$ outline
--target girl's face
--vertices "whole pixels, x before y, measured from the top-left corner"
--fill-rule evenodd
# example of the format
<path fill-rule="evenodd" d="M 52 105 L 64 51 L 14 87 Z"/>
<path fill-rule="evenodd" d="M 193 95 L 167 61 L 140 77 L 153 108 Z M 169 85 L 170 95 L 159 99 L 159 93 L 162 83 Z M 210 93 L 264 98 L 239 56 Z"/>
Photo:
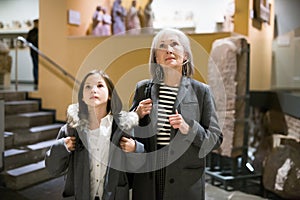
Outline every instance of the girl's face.
<path fill-rule="evenodd" d="M 95 107 L 104 106 L 106 109 L 108 100 L 110 98 L 108 88 L 105 81 L 104 80 L 99 74 L 93 74 L 86 79 L 83 89 L 83 100 L 87 105 L 89 108 L 91 107 Z"/>
<path fill-rule="evenodd" d="M 158 42 L 158 46 L 156 48 L 156 62 L 159 64 L 164 67 L 169 67 L 174 69 L 181 73 L 182 67 L 182 65 L 186 57 L 183 46 L 182 45 L 179 41 L 179 40 L 178 36 L 174 35 L 165 35 L 160 38 Z"/>

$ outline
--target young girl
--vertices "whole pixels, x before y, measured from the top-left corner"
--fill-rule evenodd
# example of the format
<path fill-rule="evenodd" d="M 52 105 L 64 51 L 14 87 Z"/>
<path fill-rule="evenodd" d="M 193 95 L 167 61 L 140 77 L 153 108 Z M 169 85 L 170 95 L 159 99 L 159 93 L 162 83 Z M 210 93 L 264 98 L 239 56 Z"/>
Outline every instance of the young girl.
<path fill-rule="evenodd" d="M 100 199 L 104 200 L 117 199 L 127 200 L 129 188 L 126 173 L 111 166 L 111 163 L 123 164 L 124 159 L 118 150 L 121 148 L 124 155 L 128 152 L 143 152 L 143 145 L 137 142 L 129 136 L 132 127 L 138 124 L 138 116 L 133 112 L 128 113 L 121 110 L 122 105 L 119 97 L 115 90 L 112 82 L 106 74 L 99 70 L 95 70 L 88 73 L 84 78 L 80 86 L 78 97 L 78 104 L 74 104 L 70 105 L 67 112 L 68 118 L 67 122 L 60 130 L 57 137 L 57 141 L 46 154 L 45 160 L 48 171 L 52 174 L 57 176 L 66 173 L 66 179 L 63 197 L 68 197 L 73 196 L 77 199 Z"/>

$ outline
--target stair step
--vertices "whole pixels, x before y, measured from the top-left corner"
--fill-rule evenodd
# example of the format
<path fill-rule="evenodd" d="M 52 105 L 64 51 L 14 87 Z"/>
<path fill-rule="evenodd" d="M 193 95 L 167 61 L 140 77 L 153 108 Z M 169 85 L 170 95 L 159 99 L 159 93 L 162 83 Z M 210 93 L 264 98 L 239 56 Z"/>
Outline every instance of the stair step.
<path fill-rule="evenodd" d="M 5 131 L 4 134 L 4 143 L 5 149 L 8 149 L 12 147 L 13 146 L 13 142 L 14 136 L 13 132 L 9 132 Z"/>
<path fill-rule="evenodd" d="M 41 100 L 27 100 L 27 92 L 23 91 L 18 92 L 12 91 L 0 91 L 0 99 L 4 99 L 5 111 L 5 120 L 4 124 L 5 128 L 4 138 L 5 142 L 4 163 L 4 171 L 0 173 L 0 179 L 2 184 L 3 182 L 8 189 L 17 190 L 23 189 L 38 183 L 46 181 L 55 177 L 49 174 L 45 167 L 44 159 L 46 152 L 55 141 L 59 130 L 63 124 L 61 123 L 55 123 L 55 111 L 47 110 L 41 110 Z"/>
<path fill-rule="evenodd" d="M 46 169 L 45 168 L 45 164 L 44 160 L 39 162 L 28 165 L 14 169 L 6 171 L 3 175 L 6 185 L 6 187 L 11 189 L 14 190 L 19 190 L 50 179 L 55 177 L 50 175 Z"/>
<path fill-rule="evenodd" d="M 39 126 L 38 126 L 30 128 L 30 131 L 33 132 L 40 132 L 52 129 L 59 129 L 64 125 L 61 123 L 56 123 L 47 125 Z"/>
<path fill-rule="evenodd" d="M 26 93 L 27 92 L 21 91 L 3 91 L 5 92 L 1 92 L 0 95 L 0 99 L 4 99 L 5 102 L 10 101 L 25 100 L 27 96 Z"/>
<path fill-rule="evenodd" d="M 5 160 L 5 169 L 7 170 L 19 167 L 25 165 L 37 162 L 43 160 L 45 156 L 46 151 L 54 144 L 56 140 L 55 139 L 51 140 L 45 141 L 30 145 L 19 147 L 20 148 L 9 149 L 4 152 Z"/>
<path fill-rule="evenodd" d="M 22 149 L 7 149 L 9 150 L 5 150 L 4 153 L 5 158 L 9 158 L 8 157 L 16 155 L 26 153 L 24 152 L 28 152 L 28 150 Z"/>
<path fill-rule="evenodd" d="M 21 101 L 11 101 L 5 102 L 5 114 L 8 115 L 22 113 L 31 112 L 35 112 L 39 110 L 39 101 L 33 100 L 23 100 Z"/>
<path fill-rule="evenodd" d="M 44 149 L 48 150 L 50 146 L 51 147 L 56 141 L 56 139 L 52 139 L 54 140 L 50 140 L 41 142 L 35 144 L 27 145 L 28 148 L 35 151 L 37 150 Z"/>
<path fill-rule="evenodd" d="M 54 117 L 54 116 L 53 112 L 46 112 L 40 111 L 42 112 L 37 112 L 23 113 L 15 115 L 6 115 L 5 118 L 5 130 L 8 131 L 19 128 L 28 128 L 34 126 L 38 126 L 42 125 L 49 124 L 53 123 Z"/>
<path fill-rule="evenodd" d="M 26 144 L 31 144 L 42 141 L 51 139 L 55 139 L 57 135 L 59 130 L 63 124 L 57 123 L 53 124 L 51 124 L 39 126 L 32 127 L 28 129 L 21 129 L 13 130 L 14 134 L 14 138 L 13 145 L 16 146 Z"/>

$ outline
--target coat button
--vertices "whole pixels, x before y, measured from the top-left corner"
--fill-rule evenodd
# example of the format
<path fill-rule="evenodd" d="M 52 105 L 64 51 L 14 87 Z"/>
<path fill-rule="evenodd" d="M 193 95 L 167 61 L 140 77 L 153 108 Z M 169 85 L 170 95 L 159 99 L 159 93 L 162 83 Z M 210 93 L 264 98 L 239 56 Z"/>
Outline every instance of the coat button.
<path fill-rule="evenodd" d="M 174 178 L 170 178 L 172 179 L 169 179 L 169 181 L 171 184 L 175 182 Z"/>

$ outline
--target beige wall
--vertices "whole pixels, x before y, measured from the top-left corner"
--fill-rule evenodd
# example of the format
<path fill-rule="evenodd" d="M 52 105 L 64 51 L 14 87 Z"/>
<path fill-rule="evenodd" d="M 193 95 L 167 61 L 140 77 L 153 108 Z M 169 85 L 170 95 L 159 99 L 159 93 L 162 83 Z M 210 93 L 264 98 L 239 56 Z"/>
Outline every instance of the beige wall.
<path fill-rule="evenodd" d="M 235 0 L 236 4 L 236 12 L 234 20 L 235 22 L 235 32 L 246 36 L 250 45 L 250 90 L 269 90 L 271 87 L 272 60 L 272 45 L 274 29 L 274 0 L 269 0 L 270 5 L 271 4 L 270 23 L 261 23 L 251 18 L 250 14 L 253 9 L 253 0 Z"/>
<path fill-rule="evenodd" d="M 40 50 L 68 72 L 79 79 L 90 69 L 99 68 L 105 69 L 109 74 L 117 86 L 117 88 L 124 102 L 125 110 L 129 105 L 129 99 L 133 92 L 136 81 L 149 77 L 147 64 L 150 44 L 153 36 L 151 35 L 106 37 L 82 36 L 68 36 L 72 28 L 67 23 L 67 9 L 80 10 L 82 18 L 90 18 L 91 13 L 85 7 L 82 11 L 78 3 L 82 1 L 60 0 L 40 0 Z M 31 97 L 42 98 L 42 107 L 48 109 L 55 109 L 57 113 L 56 116 L 58 120 L 65 120 L 65 115 L 67 107 L 72 102 L 73 82 L 59 72 L 45 60 L 40 59 L 39 86 L 39 90 L 30 94 Z M 196 65 L 201 67 L 197 68 L 196 78 L 200 80 L 205 81 L 207 73 L 207 60 L 212 42 L 216 39 L 229 36 L 229 33 L 190 35 L 198 44 L 193 43 L 194 48 L 201 49 L 195 58 Z M 81 33 L 85 30 L 86 22 L 82 22 L 82 26 L 78 27 Z M 93 10 L 97 3 L 88 6 Z M 83 0 L 84 8 L 87 4 Z"/>
<path fill-rule="evenodd" d="M 234 23 L 234 32 L 247 36 L 248 35 L 249 25 L 248 21 L 250 13 L 249 7 L 250 3 L 249 0 L 235 0 L 235 4 L 236 10 L 235 8 Z"/>
<path fill-rule="evenodd" d="M 40 0 L 40 50 L 71 74 L 79 79 L 89 70 L 95 68 L 101 68 L 106 70 L 110 75 L 117 86 L 117 88 L 124 102 L 125 109 L 127 109 L 130 103 L 130 97 L 134 90 L 135 83 L 139 80 L 149 77 L 147 68 L 149 46 L 152 39 L 152 35 L 105 37 L 84 36 L 89 25 L 92 11 L 93 12 L 98 1 L 94 1 L 87 5 L 85 1 L 59 0 Z M 250 90 L 265 90 L 270 89 L 271 79 L 271 56 L 274 10 L 272 5 L 271 24 L 263 23 L 260 29 L 255 28 L 249 14 L 253 4 L 253 0 L 236 0 L 235 28 L 235 32 L 246 36 L 251 46 L 250 59 Z M 42 98 L 42 107 L 57 110 L 57 120 L 65 120 L 65 114 L 67 106 L 72 102 L 73 82 L 59 72 L 45 60 L 40 59 L 40 75 L 39 90 L 30 94 L 31 97 Z M 193 40 L 192 44 L 196 49 L 195 64 L 200 67 L 197 69 L 196 78 L 205 82 L 207 74 L 207 61 L 212 42 L 216 39 L 230 36 L 230 33 L 216 33 L 214 34 L 192 34 L 190 35 Z M 68 25 L 67 20 L 67 9 L 73 9 L 81 12 L 82 24 L 79 26 Z M 203 48 L 199 52 L 197 48 Z M 80 6 L 82 2 L 85 6 Z"/>
<path fill-rule="evenodd" d="M 272 45 L 274 29 L 274 0 L 268 0 L 271 4 L 270 23 L 257 24 L 257 22 L 249 17 L 249 41 L 251 50 L 250 59 L 250 89 L 255 90 L 269 90 L 271 87 L 272 62 Z M 251 0 L 249 6 L 251 11 L 253 3 L 253 0 Z"/>

